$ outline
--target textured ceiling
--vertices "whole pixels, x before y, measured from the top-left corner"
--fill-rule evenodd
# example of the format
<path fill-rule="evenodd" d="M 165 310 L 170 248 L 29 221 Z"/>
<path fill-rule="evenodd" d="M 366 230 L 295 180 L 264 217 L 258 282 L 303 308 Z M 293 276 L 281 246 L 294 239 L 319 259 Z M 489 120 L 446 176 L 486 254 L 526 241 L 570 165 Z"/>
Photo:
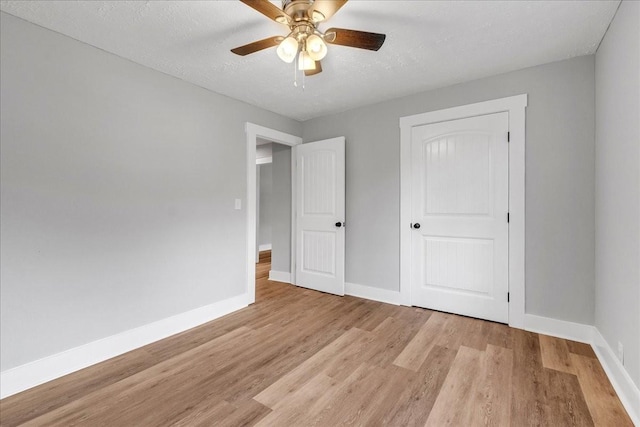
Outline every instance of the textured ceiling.
<path fill-rule="evenodd" d="M 231 48 L 274 35 L 286 35 L 286 27 L 271 21 L 237 0 L 219 1 L 1 1 L 1 10 L 136 62 L 211 90 L 298 120 L 304 120 L 417 92 L 567 58 L 594 53 L 620 1 L 375 1 L 351 0 L 320 29 L 325 30 L 331 26 L 386 33 L 388 38 L 379 52 L 373 52 L 339 46 L 329 46 L 329 52 L 323 63 L 323 73 L 306 79 L 305 89 L 293 85 L 294 65 L 282 63 L 272 48 L 243 58 L 230 53 Z"/>

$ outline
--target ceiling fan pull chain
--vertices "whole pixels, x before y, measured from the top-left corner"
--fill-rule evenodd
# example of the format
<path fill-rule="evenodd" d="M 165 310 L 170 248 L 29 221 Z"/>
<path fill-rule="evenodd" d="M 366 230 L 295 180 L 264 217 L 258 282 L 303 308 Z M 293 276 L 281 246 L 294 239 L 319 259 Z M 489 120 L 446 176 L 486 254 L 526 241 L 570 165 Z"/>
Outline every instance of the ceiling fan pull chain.
<path fill-rule="evenodd" d="M 293 66 L 294 72 L 294 87 L 298 87 L 297 81 L 297 77 L 298 59 L 296 54 L 296 57 L 293 62 L 294 68 Z"/>

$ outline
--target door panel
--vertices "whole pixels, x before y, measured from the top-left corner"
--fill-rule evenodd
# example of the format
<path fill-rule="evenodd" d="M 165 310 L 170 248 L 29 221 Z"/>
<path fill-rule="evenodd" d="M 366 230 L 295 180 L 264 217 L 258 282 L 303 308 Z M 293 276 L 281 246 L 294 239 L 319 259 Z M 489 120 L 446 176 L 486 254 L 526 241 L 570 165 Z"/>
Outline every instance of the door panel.
<path fill-rule="evenodd" d="M 424 159 L 423 187 L 425 191 L 423 207 L 425 215 L 443 214 L 486 215 L 490 213 L 491 202 L 490 167 L 490 135 L 478 133 L 474 134 L 460 133 L 435 137 L 422 142 L 422 148 Z"/>
<path fill-rule="evenodd" d="M 335 268 L 336 262 L 335 258 L 336 254 L 336 232 L 312 231 L 302 231 L 302 248 L 303 258 L 301 267 L 303 272 L 309 272 L 326 275 L 331 277 L 335 277 L 336 270 Z"/>
<path fill-rule="evenodd" d="M 494 114 L 416 127 L 412 132 L 412 218 L 420 226 L 412 230 L 412 274 L 411 281 L 412 305 L 508 323 L 508 226 L 507 222 L 508 200 L 508 113 Z"/>
<path fill-rule="evenodd" d="M 295 147 L 296 167 L 296 285 L 339 295 L 344 295 L 344 254 L 345 234 L 344 230 L 345 206 L 345 180 L 344 137 L 303 144 Z"/>
<path fill-rule="evenodd" d="M 302 210 L 303 216 L 319 215 L 324 216 L 336 216 L 336 184 L 337 152 L 333 150 L 320 150 L 315 151 L 309 150 L 300 156 L 300 164 L 303 186 L 301 186 L 303 203 Z"/>
<path fill-rule="evenodd" d="M 493 274 L 492 261 L 494 249 L 494 242 L 490 239 L 476 239 L 449 237 L 442 237 L 426 236 L 424 240 L 423 252 L 424 256 L 424 277 L 426 286 L 484 294 L 488 294 L 492 288 L 493 280 Z"/>

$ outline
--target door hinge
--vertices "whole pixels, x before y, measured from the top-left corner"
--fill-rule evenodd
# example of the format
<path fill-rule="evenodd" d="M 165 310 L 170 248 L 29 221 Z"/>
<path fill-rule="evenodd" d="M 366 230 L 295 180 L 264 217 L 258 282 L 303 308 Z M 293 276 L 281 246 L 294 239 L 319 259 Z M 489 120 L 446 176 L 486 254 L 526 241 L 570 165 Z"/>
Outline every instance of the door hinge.
<path fill-rule="evenodd" d="M 507 141 L 510 142 L 510 132 L 507 132 Z"/>
<path fill-rule="evenodd" d="M 508 211 L 507 216 L 507 221 L 509 224 L 510 220 L 510 214 Z"/>
<path fill-rule="evenodd" d="M 507 302 L 510 302 L 510 294 L 508 291 L 507 296 Z"/>

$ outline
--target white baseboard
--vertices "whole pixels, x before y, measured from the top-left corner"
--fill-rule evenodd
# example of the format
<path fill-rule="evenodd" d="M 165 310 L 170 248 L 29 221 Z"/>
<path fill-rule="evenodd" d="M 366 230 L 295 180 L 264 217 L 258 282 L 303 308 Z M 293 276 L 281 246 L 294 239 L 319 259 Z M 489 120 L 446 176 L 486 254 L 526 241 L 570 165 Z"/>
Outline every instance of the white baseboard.
<path fill-rule="evenodd" d="M 571 340 L 591 344 L 605 372 L 627 412 L 636 426 L 640 426 L 640 389 L 635 384 L 622 364 L 616 356 L 614 352 L 596 327 L 592 326 L 533 315 L 525 314 L 525 330 Z"/>
<path fill-rule="evenodd" d="M 269 275 L 269 280 L 270 280 L 287 283 L 291 283 L 291 273 L 289 272 L 270 270 Z"/>
<path fill-rule="evenodd" d="M 261 158 L 256 158 L 256 163 L 257 165 L 266 164 L 272 163 L 272 157 L 263 157 Z"/>
<path fill-rule="evenodd" d="M 640 389 L 634 382 L 620 361 L 616 356 L 613 350 L 601 334 L 598 329 L 594 328 L 594 338 L 592 346 L 611 383 L 632 420 L 636 426 L 640 426 Z"/>
<path fill-rule="evenodd" d="M 261 251 L 265 251 L 272 250 L 272 244 L 268 243 L 270 244 L 260 244 L 259 247 L 259 252 Z"/>
<path fill-rule="evenodd" d="M 556 319 L 529 314 L 525 314 L 524 330 L 534 332 L 585 343 L 592 343 L 595 329 L 593 326 Z"/>
<path fill-rule="evenodd" d="M 345 294 L 348 295 L 363 298 L 396 305 L 400 305 L 400 291 L 394 291 L 351 283 L 345 283 Z"/>
<path fill-rule="evenodd" d="M 245 307 L 249 304 L 247 293 L 167 318 L 77 347 L 4 371 L 0 373 L 0 399 L 4 398 L 103 361 L 183 331 L 190 329 Z"/>

